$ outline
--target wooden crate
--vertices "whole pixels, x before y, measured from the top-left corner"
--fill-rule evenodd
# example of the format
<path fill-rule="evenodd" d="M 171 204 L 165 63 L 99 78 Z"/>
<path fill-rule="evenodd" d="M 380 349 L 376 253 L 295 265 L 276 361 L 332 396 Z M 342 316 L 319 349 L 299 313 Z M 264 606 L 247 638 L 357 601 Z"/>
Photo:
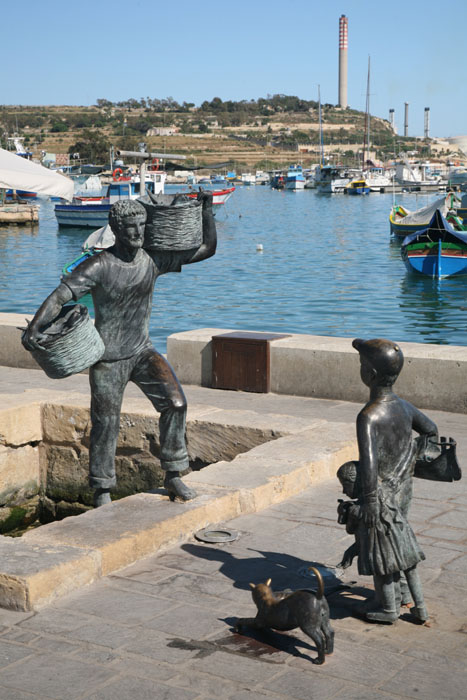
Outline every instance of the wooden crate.
<path fill-rule="evenodd" d="M 212 388 L 237 390 L 261 393 L 266 393 L 270 391 L 270 341 L 290 336 L 284 334 L 249 332 L 232 332 L 212 337 Z"/>

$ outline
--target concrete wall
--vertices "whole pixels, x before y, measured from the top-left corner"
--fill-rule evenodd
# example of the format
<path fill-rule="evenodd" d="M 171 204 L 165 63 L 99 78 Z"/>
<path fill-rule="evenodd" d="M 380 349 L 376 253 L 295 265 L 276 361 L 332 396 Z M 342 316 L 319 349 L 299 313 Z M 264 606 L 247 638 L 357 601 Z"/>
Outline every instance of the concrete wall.
<path fill-rule="evenodd" d="M 361 402 L 367 399 L 367 390 L 360 381 L 358 353 L 351 347 L 351 339 L 297 334 L 292 334 L 287 338 L 271 342 L 271 391 L 276 393 Z M 467 413 L 467 348 L 463 346 L 449 346 L 400 342 L 405 358 L 404 368 L 396 386 L 397 393 L 419 407 L 463 413 Z M 167 356 L 182 383 L 210 387 L 212 373 L 211 336 L 229 332 L 233 329 L 204 328 L 171 335 L 167 342 Z M 25 326 L 25 316 L 16 314 L 0 314 L 0 365 L 24 368 L 39 368 L 30 353 L 22 348 L 18 326 Z"/>
<path fill-rule="evenodd" d="M 359 377 L 359 355 L 351 346 L 351 339 L 295 334 L 287 338 L 271 342 L 271 391 L 277 393 L 360 402 L 367 400 L 368 392 Z M 467 414 L 467 348 L 462 346 L 450 346 L 399 342 L 405 357 L 404 367 L 396 385 L 396 392 L 419 407 Z M 212 360 L 211 355 L 211 339 L 213 335 L 231 332 L 232 329 L 205 328 L 172 335 L 168 338 L 167 356 L 181 382 L 209 387 L 211 383 Z"/>
<path fill-rule="evenodd" d="M 29 351 L 24 349 L 21 343 L 21 332 L 20 328 L 26 327 L 26 318 L 30 320 L 33 316 L 27 316 L 24 314 L 18 314 L 0 313 L 0 365 L 3 366 L 32 369 L 38 369 L 39 367 Z"/>

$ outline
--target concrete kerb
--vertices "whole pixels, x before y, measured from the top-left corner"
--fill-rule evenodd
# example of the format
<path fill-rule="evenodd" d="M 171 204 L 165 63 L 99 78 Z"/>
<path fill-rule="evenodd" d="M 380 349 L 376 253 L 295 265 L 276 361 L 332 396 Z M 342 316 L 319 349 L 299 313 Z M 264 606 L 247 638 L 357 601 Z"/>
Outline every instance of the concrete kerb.
<path fill-rule="evenodd" d="M 0 606 L 16 610 L 27 611 L 39 608 L 76 588 L 89 584 L 142 558 L 185 541 L 200 529 L 227 521 L 242 514 L 257 512 L 273 504 L 283 501 L 312 484 L 332 476 L 340 464 L 356 455 L 354 426 L 314 419 L 293 419 L 288 416 L 262 416 L 251 411 L 224 411 L 216 407 L 195 406 L 190 409 L 192 424 L 206 422 L 205 433 L 216 433 L 216 426 L 225 425 L 227 438 L 224 447 L 229 458 L 234 435 L 243 424 L 247 437 L 242 452 L 230 461 L 219 461 L 186 476 L 185 480 L 196 488 L 200 496 L 187 504 L 171 503 L 163 492 L 137 494 L 98 509 L 26 532 L 21 539 L 0 537 Z M 41 406 L 42 413 L 41 430 L 50 430 L 56 416 L 61 414 L 73 419 L 67 429 L 79 432 L 86 421 L 84 413 L 84 397 L 76 397 L 73 403 L 79 420 L 75 420 L 66 401 L 57 394 L 54 400 L 49 395 Z M 9 438 L 21 443 L 27 438 L 38 438 L 38 401 L 31 403 L 35 419 L 23 435 L 18 429 L 16 420 L 5 421 Z M 14 406 L 14 411 L 24 414 L 28 406 Z M 268 435 L 267 441 L 259 441 L 257 435 L 261 432 Z M 188 420 L 188 432 L 195 429 Z M 135 410 L 140 402 L 132 400 Z M 332 449 L 325 449 L 324 445 L 333 445 Z M 143 421 L 146 411 L 141 410 Z"/>
<path fill-rule="evenodd" d="M 367 392 L 359 377 L 359 355 L 352 347 L 350 338 L 342 338 L 296 334 L 292 334 L 287 338 L 272 341 L 270 347 L 271 391 L 275 393 L 363 403 L 367 400 Z M 462 346 L 452 346 L 399 342 L 405 357 L 404 367 L 396 385 L 397 394 L 421 408 L 467 414 L 467 349 Z M 208 387 L 212 386 L 212 359 L 211 340 L 213 335 L 232 332 L 232 329 L 204 328 L 170 335 L 167 342 L 167 357 L 182 382 Z"/>

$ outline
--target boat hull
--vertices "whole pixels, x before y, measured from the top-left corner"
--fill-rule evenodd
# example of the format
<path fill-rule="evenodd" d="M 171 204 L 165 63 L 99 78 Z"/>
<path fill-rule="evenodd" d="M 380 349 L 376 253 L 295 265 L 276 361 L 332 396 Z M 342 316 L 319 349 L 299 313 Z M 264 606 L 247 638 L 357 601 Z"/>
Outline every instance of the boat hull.
<path fill-rule="evenodd" d="M 55 207 L 55 215 L 59 226 L 100 228 L 108 223 L 108 218 L 111 204 L 97 204 L 63 205 L 57 204 Z"/>
<path fill-rule="evenodd" d="M 408 270 L 434 278 L 443 278 L 458 275 L 467 274 L 467 233 L 463 231 L 456 231 L 438 208 L 434 214 L 428 227 L 421 231 L 410 235 L 401 244 L 401 257 Z"/>
<path fill-rule="evenodd" d="M 425 250 L 420 250 L 415 247 L 408 246 L 402 255 L 402 258 L 408 270 L 413 272 L 434 278 L 441 278 L 467 274 L 467 246 L 463 249 L 456 250 L 451 248 L 447 248 L 442 242 L 440 247 L 438 242 L 432 248 Z"/>
<path fill-rule="evenodd" d="M 305 187 L 305 180 L 298 179 L 292 178 L 294 179 L 287 179 L 285 183 L 285 189 L 292 190 L 303 190 Z"/>

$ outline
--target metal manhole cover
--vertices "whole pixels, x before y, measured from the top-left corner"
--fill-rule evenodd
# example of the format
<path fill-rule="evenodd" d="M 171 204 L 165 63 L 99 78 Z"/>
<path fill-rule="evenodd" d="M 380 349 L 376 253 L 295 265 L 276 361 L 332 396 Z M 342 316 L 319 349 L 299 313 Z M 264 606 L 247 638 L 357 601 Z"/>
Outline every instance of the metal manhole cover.
<path fill-rule="evenodd" d="M 233 541 L 238 538 L 238 532 L 233 530 L 221 529 L 212 529 L 206 528 L 195 533 L 195 538 L 201 541 L 209 543 L 221 543 Z"/>

